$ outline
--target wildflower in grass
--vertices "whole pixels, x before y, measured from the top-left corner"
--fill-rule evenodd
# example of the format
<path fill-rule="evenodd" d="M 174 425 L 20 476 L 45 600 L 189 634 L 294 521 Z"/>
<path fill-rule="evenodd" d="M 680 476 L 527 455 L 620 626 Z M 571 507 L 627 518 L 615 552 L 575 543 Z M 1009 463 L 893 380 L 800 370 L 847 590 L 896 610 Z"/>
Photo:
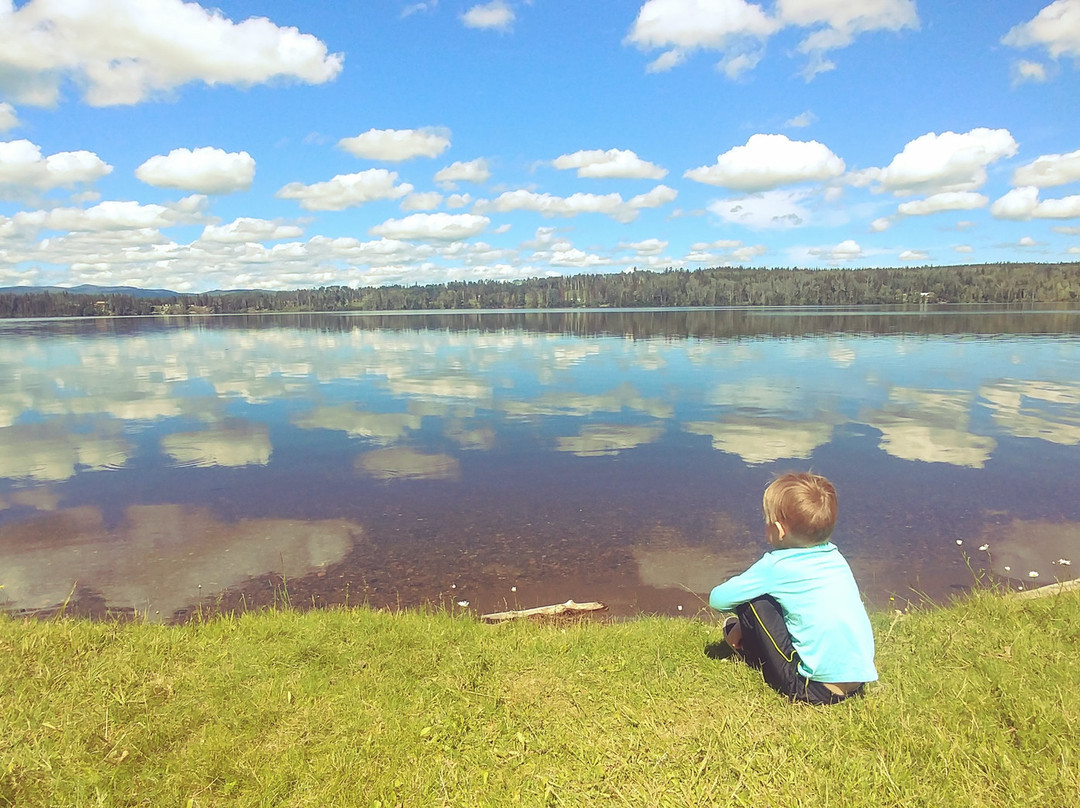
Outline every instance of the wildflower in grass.
<path fill-rule="evenodd" d="M 963 540 L 958 539 L 955 541 L 956 545 L 960 546 L 963 545 Z"/>
<path fill-rule="evenodd" d="M 1056 565 L 1066 566 L 1070 566 L 1072 561 L 1062 558 L 1058 559 L 1052 563 Z M 0 589 L 3 589 L 2 585 L 0 585 Z"/>
<path fill-rule="evenodd" d="M 1036 571 L 1029 571 L 1028 576 L 1030 578 L 1035 578 L 1039 577 L 1039 573 Z"/>
<path fill-rule="evenodd" d="M 516 593 L 517 589 L 517 587 L 516 586 L 512 586 L 510 590 L 512 593 Z"/>
<path fill-rule="evenodd" d="M 989 544 L 982 544 L 978 549 L 985 552 L 989 549 Z"/>
<path fill-rule="evenodd" d="M 457 605 L 460 607 L 464 608 L 469 606 L 469 601 L 465 600 L 459 600 L 461 601 L 457 601 Z"/>

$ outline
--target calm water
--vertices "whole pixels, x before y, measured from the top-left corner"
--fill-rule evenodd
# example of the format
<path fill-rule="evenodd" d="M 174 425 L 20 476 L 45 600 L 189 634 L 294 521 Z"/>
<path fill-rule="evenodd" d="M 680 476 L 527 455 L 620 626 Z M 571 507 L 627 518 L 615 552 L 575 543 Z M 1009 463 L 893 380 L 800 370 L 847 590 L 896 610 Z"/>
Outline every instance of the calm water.
<path fill-rule="evenodd" d="M 945 599 L 985 571 L 1029 588 L 1080 572 L 1080 312 L 723 310 L 412 315 L 280 315 L 242 317 L 0 321 L 0 603 L 9 610 L 138 611 L 161 621 L 182 617 L 199 603 L 254 607 L 288 595 L 293 603 L 408 606 L 431 601 L 478 612 L 575 600 L 604 600 L 617 615 L 651 612 L 697 614 L 708 589 L 764 552 L 759 495 L 776 471 L 811 468 L 834 479 L 842 511 L 835 540 L 847 554 L 868 600 Z"/>

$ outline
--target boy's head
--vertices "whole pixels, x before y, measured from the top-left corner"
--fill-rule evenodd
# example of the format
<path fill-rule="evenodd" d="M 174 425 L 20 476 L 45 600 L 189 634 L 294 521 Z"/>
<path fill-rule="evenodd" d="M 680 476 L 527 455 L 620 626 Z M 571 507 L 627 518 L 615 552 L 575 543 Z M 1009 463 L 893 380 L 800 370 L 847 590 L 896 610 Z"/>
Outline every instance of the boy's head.
<path fill-rule="evenodd" d="M 835 487 L 824 477 L 810 473 L 787 473 L 777 477 L 766 489 L 763 496 L 763 509 L 766 524 L 770 532 L 770 542 L 778 544 L 782 539 L 785 544 L 793 546 L 811 546 L 824 543 L 829 539 L 836 521 L 838 508 Z M 779 524 L 779 536 L 775 542 L 772 538 L 772 531 L 776 530 Z"/>

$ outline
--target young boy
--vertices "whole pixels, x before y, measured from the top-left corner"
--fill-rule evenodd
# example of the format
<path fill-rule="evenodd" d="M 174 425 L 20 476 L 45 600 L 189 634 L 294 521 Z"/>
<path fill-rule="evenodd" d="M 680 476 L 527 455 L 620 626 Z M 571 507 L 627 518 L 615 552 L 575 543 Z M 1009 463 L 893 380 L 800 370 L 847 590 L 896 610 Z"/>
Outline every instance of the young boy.
<path fill-rule="evenodd" d="M 835 704 L 862 691 L 864 682 L 877 680 L 872 630 L 851 570 L 835 545 L 828 541 L 838 515 L 835 487 L 826 478 L 808 473 L 787 473 L 776 478 L 764 491 L 763 502 L 767 541 L 773 548 L 744 572 L 711 590 L 710 607 L 722 611 L 734 609 L 737 617 L 729 617 L 724 624 L 725 641 L 750 664 L 761 670 L 768 685 L 791 699 L 816 704 Z"/>

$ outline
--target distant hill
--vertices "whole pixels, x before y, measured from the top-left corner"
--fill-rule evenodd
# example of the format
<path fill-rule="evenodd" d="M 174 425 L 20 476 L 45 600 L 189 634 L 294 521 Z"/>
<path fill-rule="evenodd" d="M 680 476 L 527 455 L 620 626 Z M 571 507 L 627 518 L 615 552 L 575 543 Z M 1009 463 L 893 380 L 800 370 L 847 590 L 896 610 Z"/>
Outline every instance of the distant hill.
<path fill-rule="evenodd" d="M 148 289 L 126 286 L 98 286 L 90 284 L 83 284 L 72 287 L 46 286 L 28 286 L 0 287 L 0 294 L 21 294 L 64 293 L 88 295 L 123 294 L 138 298 L 168 298 L 177 297 L 181 294 L 174 291 L 162 289 Z"/>

